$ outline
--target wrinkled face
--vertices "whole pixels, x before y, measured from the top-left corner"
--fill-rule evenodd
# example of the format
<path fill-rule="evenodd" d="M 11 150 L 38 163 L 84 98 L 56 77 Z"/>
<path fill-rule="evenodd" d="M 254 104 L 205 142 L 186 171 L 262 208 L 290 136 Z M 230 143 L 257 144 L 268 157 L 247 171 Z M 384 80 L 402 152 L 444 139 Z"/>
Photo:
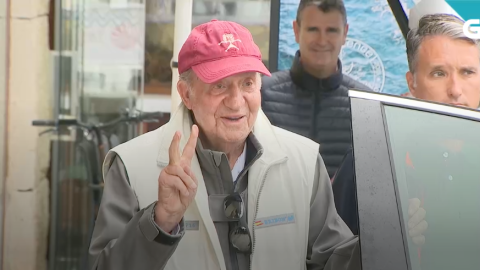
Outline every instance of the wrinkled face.
<path fill-rule="evenodd" d="M 320 70 L 336 68 L 338 57 L 342 47 L 345 43 L 349 25 L 344 23 L 344 19 L 341 13 L 335 9 L 325 13 L 316 6 L 308 6 L 301 12 L 299 25 L 295 20 L 293 23 L 296 41 L 299 45 L 302 63 L 307 69 L 316 70 Z"/>
<path fill-rule="evenodd" d="M 436 36 L 425 39 L 420 46 L 418 51 L 415 76 L 408 71 L 406 77 L 410 91 L 416 98 L 459 106 L 463 106 L 476 109 L 479 105 L 480 101 L 480 57 L 478 48 L 474 45 L 462 40 L 455 40 L 445 36 Z"/>
<path fill-rule="evenodd" d="M 212 147 L 218 146 L 221 149 L 223 145 L 243 143 L 253 128 L 260 107 L 261 101 L 260 89 L 261 85 L 261 79 L 258 73 L 243 73 L 226 78 L 214 83 L 210 84 L 205 83 L 196 77 L 193 79 L 191 91 L 188 90 L 187 84 L 183 82 L 179 82 L 178 87 L 179 93 L 186 107 L 192 111 L 201 133 Z"/>

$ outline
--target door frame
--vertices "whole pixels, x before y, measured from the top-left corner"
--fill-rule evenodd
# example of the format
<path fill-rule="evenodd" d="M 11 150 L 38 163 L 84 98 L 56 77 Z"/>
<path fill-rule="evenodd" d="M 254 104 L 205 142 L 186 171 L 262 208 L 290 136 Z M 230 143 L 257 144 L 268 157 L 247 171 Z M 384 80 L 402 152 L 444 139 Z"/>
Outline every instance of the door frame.
<path fill-rule="evenodd" d="M 350 91 L 351 103 L 353 148 L 359 234 L 362 269 L 367 270 L 380 270 L 384 269 L 397 270 L 408 270 L 407 259 L 402 232 L 401 221 L 398 209 L 397 198 L 394 183 L 394 176 L 391 165 L 386 126 L 384 119 L 383 105 L 381 101 L 355 96 L 356 92 Z"/>

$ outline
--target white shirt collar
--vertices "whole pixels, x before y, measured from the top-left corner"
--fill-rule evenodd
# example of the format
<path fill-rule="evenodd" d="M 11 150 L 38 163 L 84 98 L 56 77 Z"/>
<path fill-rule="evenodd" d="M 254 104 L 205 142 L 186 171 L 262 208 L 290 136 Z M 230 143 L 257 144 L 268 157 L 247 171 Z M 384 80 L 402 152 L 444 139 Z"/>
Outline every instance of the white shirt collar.
<path fill-rule="evenodd" d="M 236 181 L 237 179 L 237 178 L 244 168 L 245 167 L 246 153 L 246 146 L 247 144 L 245 142 L 244 148 L 242 153 L 239 157 L 234 165 L 233 169 L 231 170 L 233 181 Z"/>

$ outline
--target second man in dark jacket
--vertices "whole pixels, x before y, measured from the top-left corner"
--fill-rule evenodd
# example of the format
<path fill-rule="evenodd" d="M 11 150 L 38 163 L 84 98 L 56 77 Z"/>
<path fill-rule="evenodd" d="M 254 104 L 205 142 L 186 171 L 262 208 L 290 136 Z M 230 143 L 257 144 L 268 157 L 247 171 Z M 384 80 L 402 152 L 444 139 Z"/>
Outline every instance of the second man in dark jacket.
<path fill-rule="evenodd" d="M 272 74 L 272 77 L 264 77 L 262 83 L 262 107 L 272 124 L 310 138 L 320 144 L 320 153 L 324 159 L 330 178 L 334 175 L 347 151 L 351 146 L 351 123 L 350 106 L 348 94 L 348 89 L 370 90 L 368 87 L 354 80 L 346 75 L 342 74 L 342 66 L 339 56 L 342 47 L 345 43 L 348 29 L 345 6 L 342 0 L 325 0 L 321 1 L 301 0 L 297 12 L 297 17 L 293 24 L 296 41 L 299 47 L 290 70 L 280 71 Z"/>

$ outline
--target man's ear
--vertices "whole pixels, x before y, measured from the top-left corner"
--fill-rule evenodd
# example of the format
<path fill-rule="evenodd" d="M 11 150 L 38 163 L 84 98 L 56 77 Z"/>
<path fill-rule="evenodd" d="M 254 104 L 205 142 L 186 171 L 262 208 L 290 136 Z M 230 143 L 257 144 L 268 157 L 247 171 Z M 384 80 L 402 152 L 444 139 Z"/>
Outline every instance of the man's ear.
<path fill-rule="evenodd" d="M 294 32 L 295 38 L 296 43 L 299 43 L 300 27 L 300 26 L 295 19 L 292 23 Z"/>
<path fill-rule="evenodd" d="M 406 76 L 407 84 L 411 94 L 414 96 L 416 96 L 415 91 L 416 91 L 415 84 L 415 79 L 413 74 L 409 71 L 406 74 Z"/>
<path fill-rule="evenodd" d="M 347 23 L 344 28 L 343 44 L 344 46 L 345 44 L 348 33 L 349 28 L 349 24 Z"/>
<path fill-rule="evenodd" d="M 187 82 L 179 80 L 177 83 L 177 90 L 183 102 L 188 109 L 191 110 L 192 108 L 191 92 L 187 83 Z"/>

